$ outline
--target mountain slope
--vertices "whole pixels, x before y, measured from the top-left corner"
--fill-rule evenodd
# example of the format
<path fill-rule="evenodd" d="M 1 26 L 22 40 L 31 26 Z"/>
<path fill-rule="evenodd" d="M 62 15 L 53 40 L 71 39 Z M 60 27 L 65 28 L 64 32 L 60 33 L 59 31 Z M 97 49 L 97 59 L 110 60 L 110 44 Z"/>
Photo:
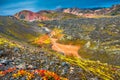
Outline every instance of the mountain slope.
<path fill-rule="evenodd" d="M 95 8 L 85 9 L 73 8 L 69 8 L 57 9 L 57 11 L 64 12 L 64 13 L 68 13 L 80 16 L 87 17 L 93 17 L 99 15 L 109 15 L 109 14 L 113 16 L 114 15 L 119 15 L 120 13 L 120 5 L 119 4 L 117 5 L 113 5 L 112 7 L 108 8 Z"/>
<path fill-rule="evenodd" d="M 14 15 L 17 19 L 19 19 L 29 21 L 37 21 L 35 20 L 39 21 L 52 20 L 56 20 L 65 19 L 78 18 L 78 16 L 72 14 L 60 12 L 45 10 L 44 10 L 37 12 L 36 13 L 31 11 L 25 10 L 22 11 L 17 13 Z"/>
<path fill-rule="evenodd" d="M 22 19 L 28 21 L 41 20 L 48 20 L 50 19 L 45 16 L 40 15 L 42 14 L 35 13 L 31 11 L 25 10 L 24 10 L 20 12 L 15 14 L 15 17 L 19 19 Z"/>
<path fill-rule="evenodd" d="M 120 5 L 115 5 L 110 9 L 112 10 L 110 14 L 114 16 L 115 15 L 120 15 Z"/>
<path fill-rule="evenodd" d="M 17 45 L 16 40 L 17 41 L 29 41 L 29 40 L 37 38 L 41 33 L 40 28 L 37 27 L 35 22 L 27 22 L 19 20 L 14 17 L 2 17 L 1 15 L 0 20 L 0 34 L 2 37 L 0 36 L 0 74 L 1 80 L 7 80 L 5 79 L 14 80 L 18 79 L 21 80 L 33 80 L 31 79 L 38 80 L 42 79 L 49 80 L 77 80 L 119 80 L 120 78 L 120 67 L 118 66 L 110 65 L 106 63 L 102 63 L 98 61 L 85 60 L 85 59 L 73 57 L 66 57 L 66 56 L 52 50 L 51 47 L 43 47 L 41 48 L 33 45 L 31 46 L 27 46 L 23 43 L 21 42 L 22 48 Z M 119 17 L 117 18 L 110 18 L 104 19 L 106 18 L 98 19 L 75 19 L 59 21 L 60 20 L 48 21 L 43 22 L 43 24 L 47 25 L 51 30 L 57 27 L 63 29 L 65 34 L 69 35 L 76 39 L 82 38 L 86 38 L 86 40 L 96 41 L 100 39 L 101 42 L 103 42 L 107 39 L 109 39 L 109 36 L 105 37 L 100 35 L 103 31 L 103 35 L 107 32 L 111 35 L 110 31 L 116 32 L 110 38 L 112 42 L 115 39 L 119 38 Z M 91 35 L 90 38 L 83 37 L 87 35 Z M 68 52 L 70 48 L 71 50 L 70 46 L 66 46 Z M 11 38 L 14 38 L 16 41 L 11 41 Z M 61 30 L 59 31 L 57 30 L 56 32 L 61 32 Z M 64 49 L 64 47 L 58 44 L 60 46 Z M 104 32 L 104 29 L 108 30 Z M 87 51 L 88 54 L 91 51 Z M 96 52 L 97 56 L 99 53 Z M 109 26 L 107 24 L 111 23 Z M 114 21 L 114 23 L 112 22 L 110 21 Z M 46 40 L 44 36 L 42 39 L 44 38 Z M 55 45 L 58 43 L 54 43 Z M 94 33 L 97 32 L 98 34 Z M 100 24 L 99 26 L 97 25 Z M 110 25 L 113 24 L 115 25 Z M 77 34 L 80 33 L 79 35 Z"/>
<path fill-rule="evenodd" d="M 28 41 L 35 38 L 36 37 L 40 35 L 40 32 L 38 28 L 35 27 L 37 26 L 34 26 L 28 23 L 24 22 L 22 22 L 18 20 L 14 17 L 4 17 L 0 16 L 0 34 L 2 35 L 6 35 L 4 36 L 15 38 L 15 39 Z"/>
<path fill-rule="evenodd" d="M 17 19 L 19 19 L 29 21 L 37 21 L 35 20 L 40 21 L 53 20 L 57 20 L 70 19 L 83 17 L 88 18 L 104 17 L 107 17 L 116 16 L 120 14 L 120 5 L 113 5 L 112 7 L 108 8 L 90 8 L 86 9 L 74 8 L 62 8 L 54 10 L 42 10 L 38 12 L 33 12 L 28 10 L 24 10 L 19 12 L 14 15 Z"/>
<path fill-rule="evenodd" d="M 81 49 L 79 49 L 80 56 L 82 56 L 82 55 L 86 58 L 94 60 L 99 60 L 103 62 L 105 62 L 116 65 L 120 65 L 119 59 L 120 61 L 120 59 L 118 55 L 120 55 L 120 34 L 120 17 L 114 17 L 110 18 L 105 18 L 93 19 L 87 18 L 75 19 L 59 21 L 60 20 L 53 21 L 49 21 L 39 22 L 46 25 L 51 29 L 58 28 L 63 30 L 63 34 L 65 34 L 65 36 L 58 41 L 59 43 L 68 45 L 69 44 L 77 45 L 81 46 Z"/>

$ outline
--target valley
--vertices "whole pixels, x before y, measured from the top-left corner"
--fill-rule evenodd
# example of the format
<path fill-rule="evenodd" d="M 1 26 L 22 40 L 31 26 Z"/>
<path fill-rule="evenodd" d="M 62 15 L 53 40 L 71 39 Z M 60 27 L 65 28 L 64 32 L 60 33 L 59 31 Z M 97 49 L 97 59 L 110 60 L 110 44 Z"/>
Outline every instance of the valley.
<path fill-rule="evenodd" d="M 36 12 L 25 10 L 18 12 L 12 16 L 0 16 L 0 76 L 1 80 L 119 80 L 120 78 L 120 15 L 120 5 L 114 5 L 110 8 L 102 8 L 90 9 L 68 8 L 62 8 L 54 10 L 43 10 Z"/>

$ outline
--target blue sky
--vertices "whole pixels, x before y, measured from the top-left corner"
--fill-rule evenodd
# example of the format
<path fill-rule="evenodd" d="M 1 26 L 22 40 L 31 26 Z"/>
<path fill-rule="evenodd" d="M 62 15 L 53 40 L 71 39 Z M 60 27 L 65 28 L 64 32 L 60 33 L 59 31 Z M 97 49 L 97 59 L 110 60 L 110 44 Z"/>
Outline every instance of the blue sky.
<path fill-rule="evenodd" d="M 114 4 L 120 4 L 120 0 L 0 0 L 0 15 L 13 15 L 17 12 L 21 11 L 22 10 L 30 10 L 36 12 L 40 10 L 50 10 L 58 8 L 69 8 L 73 7 L 84 8 L 88 8 L 103 7 L 109 7 L 113 5 Z"/>

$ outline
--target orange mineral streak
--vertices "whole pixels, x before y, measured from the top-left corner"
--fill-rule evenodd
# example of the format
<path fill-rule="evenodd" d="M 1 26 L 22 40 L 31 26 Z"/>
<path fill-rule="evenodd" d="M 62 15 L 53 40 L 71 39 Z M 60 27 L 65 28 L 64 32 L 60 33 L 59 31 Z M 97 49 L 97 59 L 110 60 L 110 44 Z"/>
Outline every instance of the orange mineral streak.
<path fill-rule="evenodd" d="M 35 42 L 38 44 L 42 44 L 46 41 L 45 40 L 49 39 L 49 36 L 47 35 L 45 35 L 41 37 Z"/>

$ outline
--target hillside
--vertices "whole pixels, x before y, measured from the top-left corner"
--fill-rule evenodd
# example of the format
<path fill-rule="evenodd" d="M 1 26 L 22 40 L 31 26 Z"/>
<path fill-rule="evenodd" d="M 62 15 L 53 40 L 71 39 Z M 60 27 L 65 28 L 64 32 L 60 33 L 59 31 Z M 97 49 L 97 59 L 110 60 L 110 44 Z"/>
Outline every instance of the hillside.
<path fill-rule="evenodd" d="M 9 37 L 20 40 L 27 41 L 31 40 L 40 35 L 40 31 L 38 27 L 37 29 L 36 26 L 31 25 L 31 24 L 24 21 L 22 21 L 24 22 L 20 21 L 14 17 L 8 16 L 10 17 L 6 17 L 0 16 L 0 34 L 5 36 L 9 38 Z"/>
<path fill-rule="evenodd" d="M 66 19 L 79 18 L 78 16 L 72 14 L 59 12 L 53 11 L 48 11 L 50 10 L 46 11 L 48 10 L 43 10 L 38 12 L 34 12 L 26 10 L 22 10 L 24 11 L 19 12 L 14 15 L 17 19 L 19 19 L 27 21 L 40 21 L 53 20 L 57 20 L 61 19 L 62 20 Z"/>
<path fill-rule="evenodd" d="M 98 8 L 86 8 L 86 9 L 79 9 L 79 8 L 62 8 L 62 9 L 57 9 L 57 11 L 59 11 L 59 12 L 70 13 L 70 14 L 78 15 L 78 16 L 87 17 L 87 18 L 94 18 L 95 17 L 101 16 L 101 15 L 105 17 L 106 16 L 109 15 L 109 16 L 115 16 L 115 15 L 119 15 L 120 14 L 120 5 L 118 4 L 118 5 L 113 5 L 112 7 L 109 8 L 100 8 L 98 7 Z M 105 15 L 105 16 L 104 15 Z"/>
<path fill-rule="evenodd" d="M 86 58 L 94 60 L 99 60 L 103 62 L 107 62 L 107 63 L 119 65 L 119 56 L 118 56 L 120 51 L 120 47 L 119 43 L 120 35 L 119 21 L 120 17 L 115 17 L 113 18 L 107 18 L 91 19 L 87 18 L 77 19 L 64 20 L 52 21 L 46 21 L 38 23 L 36 24 L 43 24 L 47 26 L 47 27 L 51 29 L 58 28 L 63 30 L 63 34 L 65 34 L 63 38 L 62 38 L 57 42 L 64 44 L 70 44 L 82 46 L 82 51 L 80 48 L 80 55 L 82 55 Z M 102 57 L 105 57 L 103 60 Z M 86 52 L 91 51 L 88 53 Z M 96 54 L 97 53 L 99 54 Z"/>
<path fill-rule="evenodd" d="M 68 8 L 64 8 L 53 10 L 42 10 L 37 12 L 33 12 L 28 10 L 24 10 L 17 13 L 13 16 L 0 16 L 0 80 L 119 80 L 120 78 L 120 17 L 119 15 L 120 5 L 115 5 L 110 8 L 96 8 L 90 9 Z"/>
<path fill-rule="evenodd" d="M 108 79 L 115 80 L 113 79 L 118 79 L 120 78 L 119 71 L 120 68 L 116 66 L 106 64 L 94 61 L 86 60 L 80 58 L 80 59 L 72 57 L 66 57 L 50 49 L 43 49 L 35 47 L 27 47 L 23 44 L 24 47 L 19 47 L 23 45 L 21 45 L 9 41 L 2 37 L 0 39 L 0 43 L 2 42 L 2 45 L 0 44 L 1 48 L 0 61 L 0 74 L 1 80 L 11 79 L 14 80 L 18 79 L 21 80 L 32 80 L 36 79 L 38 80 L 42 79 L 51 80 L 71 80 L 75 79 L 82 80 L 87 79 L 85 80 L 94 79 L 103 80 Z M 10 43 L 7 46 L 6 45 L 5 47 L 6 43 Z M 14 43 L 14 47 L 9 45 L 13 45 Z"/>

